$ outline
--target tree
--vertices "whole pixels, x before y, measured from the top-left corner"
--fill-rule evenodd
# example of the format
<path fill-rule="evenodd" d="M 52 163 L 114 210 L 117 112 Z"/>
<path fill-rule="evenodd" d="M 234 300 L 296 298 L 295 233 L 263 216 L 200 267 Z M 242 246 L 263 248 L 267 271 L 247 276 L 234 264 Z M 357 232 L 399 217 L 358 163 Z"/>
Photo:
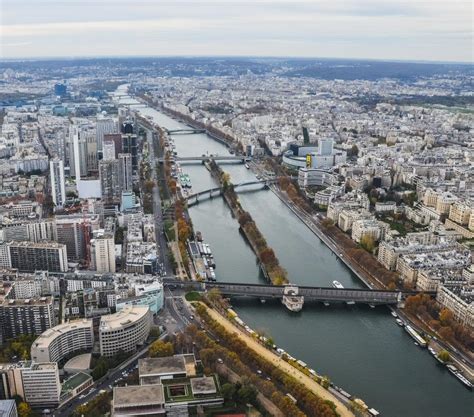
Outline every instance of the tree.
<path fill-rule="evenodd" d="M 211 303 L 215 303 L 220 301 L 222 300 L 222 296 L 218 288 L 213 288 L 208 292 L 207 296 L 209 300 Z"/>
<path fill-rule="evenodd" d="M 251 403 L 255 402 L 257 396 L 257 392 L 254 386 L 252 385 L 246 384 L 241 387 L 237 392 L 237 397 L 239 402 L 246 404 L 247 403 Z"/>
<path fill-rule="evenodd" d="M 234 385 L 229 383 L 226 383 L 222 385 L 221 390 L 222 396 L 223 396 L 225 400 L 231 400 L 233 399 L 236 392 L 236 390 Z"/>
<path fill-rule="evenodd" d="M 437 356 L 441 361 L 445 362 L 449 362 L 451 359 L 450 353 L 449 352 L 445 350 L 441 350 L 438 354 Z"/>
<path fill-rule="evenodd" d="M 25 402 L 20 402 L 17 409 L 18 411 L 18 416 L 21 417 L 28 417 L 32 415 L 32 410 L 29 404 Z"/>
<path fill-rule="evenodd" d="M 367 251 L 371 253 L 372 253 L 375 247 L 375 242 L 374 238 L 370 235 L 368 234 L 364 234 L 361 239 L 360 241 L 360 245 Z"/>
<path fill-rule="evenodd" d="M 174 353 L 174 348 L 172 343 L 170 342 L 165 342 L 161 340 L 157 340 L 150 345 L 149 352 L 149 356 L 153 358 L 154 357 L 161 357 L 172 356 Z"/>
<path fill-rule="evenodd" d="M 440 311 L 439 315 L 439 319 L 441 326 L 449 326 L 453 323 L 454 317 L 454 315 L 452 311 L 446 308 L 444 308 Z"/>

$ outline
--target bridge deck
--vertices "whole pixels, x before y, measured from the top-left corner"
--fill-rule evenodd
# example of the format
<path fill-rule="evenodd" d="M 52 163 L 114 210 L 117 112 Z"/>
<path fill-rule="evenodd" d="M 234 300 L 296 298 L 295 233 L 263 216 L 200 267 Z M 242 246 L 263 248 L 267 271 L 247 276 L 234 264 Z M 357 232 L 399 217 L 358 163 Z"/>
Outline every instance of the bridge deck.
<path fill-rule="evenodd" d="M 336 302 L 350 302 L 370 304 L 396 304 L 402 300 L 404 296 L 419 293 L 416 291 L 401 291 L 379 290 L 353 288 L 341 289 L 330 287 L 320 287 L 298 286 L 299 291 L 299 295 L 305 296 L 305 300 Z M 165 284 L 184 286 L 188 286 L 196 290 L 205 291 L 216 287 L 223 295 L 238 296 L 247 296 L 261 298 L 282 298 L 284 293 L 285 286 L 279 286 L 255 284 L 228 283 L 212 282 L 193 282 L 171 281 L 165 281 Z M 434 295 L 431 291 L 426 293 L 430 295 Z"/>

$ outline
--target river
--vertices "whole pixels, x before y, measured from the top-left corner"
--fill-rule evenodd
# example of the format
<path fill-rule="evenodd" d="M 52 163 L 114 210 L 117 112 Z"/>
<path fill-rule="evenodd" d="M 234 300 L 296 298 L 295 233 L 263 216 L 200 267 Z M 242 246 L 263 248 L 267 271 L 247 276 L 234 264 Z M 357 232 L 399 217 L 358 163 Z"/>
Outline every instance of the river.
<path fill-rule="evenodd" d="M 472 417 L 474 408 L 471 393 L 432 358 L 427 351 L 416 346 L 404 330 L 398 326 L 386 307 L 338 306 L 306 305 L 300 313 L 291 313 L 279 303 L 235 300 L 232 304 L 240 317 L 254 329 L 263 330 L 275 340 L 276 344 L 320 373 L 326 375 L 338 386 L 359 397 L 386 417 Z M 329 286 L 335 278 L 346 287 L 363 287 L 359 279 L 268 189 L 239 194 L 243 207 L 250 212 L 269 244 L 275 251 L 281 263 L 287 269 L 290 282 L 297 284 Z M 203 201 L 189 209 L 195 230 L 200 230 L 206 242 L 210 244 L 217 265 L 216 272 L 218 281 L 255 283 L 264 282 L 251 249 L 239 232 L 238 224 L 221 198 Z M 204 134 L 174 136 L 178 156 L 197 156 L 207 152 L 226 156 L 228 152 L 224 146 Z M 182 164 L 183 171 L 190 175 L 194 192 L 210 188 L 216 185 L 203 165 Z M 142 107 L 140 113 L 153 117 L 155 122 L 169 129 L 186 126 L 149 107 Z M 233 182 L 254 178 L 253 174 L 241 164 L 222 164 L 223 169 L 230 173 Z"/>

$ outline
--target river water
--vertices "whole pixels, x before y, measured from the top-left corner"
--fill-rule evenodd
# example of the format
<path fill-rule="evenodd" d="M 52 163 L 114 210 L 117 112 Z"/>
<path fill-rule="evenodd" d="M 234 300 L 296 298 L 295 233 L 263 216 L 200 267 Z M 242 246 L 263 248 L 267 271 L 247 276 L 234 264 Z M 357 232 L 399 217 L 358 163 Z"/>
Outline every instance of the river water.
<path fill-rule="evenodd" d="M 241 318 L 254 329 L 264 331 L 274 339 L 276 344 L 320 373 L 328 376 L 338 386 L 359 397 L 386 417 L 473 417 L 474 407 L 472 394 L 432 358 L 428 352 L 414 345 L 413 340 L 396 323 L 386 307 L 344 306 L 306 305 L 300 313 L 291 313 L 278 302 L 261 304 L 258 300 L 233 300 L 233 306 Z M 347 268 L 270 190 L 255 190 L 238 195 L 243 207 L 248 210 L 285 268 L 292 283 L 304 285 L 329 286 L 335 278 L 346 287 L 363 287 L 362 283 Z M 264 281 L 251 249 L 239 232 L 238 223 L 219 196 L 194 206 L 189 209 L 195 230 L 200 230 L 206 242 L 210 244 L 217 265 L 216 272 L 218 281 L 258 283 Z M 204 134 L 174 136 L 178 156 L 199 156 L 206 152 L 228 156 L 226 147 Z M 183 171 L 189 174 L 195 192 L 214 187 L 215 183 L 204 166 L 182 163 Z M 170 129 L 186 126 L 152 108 L 139 108 L 142 114 L 151 116 L 158 124 Z M 255 176 L 241 164 L 222 164 L 223 169 L 229 173 L 234 184 Z"/>

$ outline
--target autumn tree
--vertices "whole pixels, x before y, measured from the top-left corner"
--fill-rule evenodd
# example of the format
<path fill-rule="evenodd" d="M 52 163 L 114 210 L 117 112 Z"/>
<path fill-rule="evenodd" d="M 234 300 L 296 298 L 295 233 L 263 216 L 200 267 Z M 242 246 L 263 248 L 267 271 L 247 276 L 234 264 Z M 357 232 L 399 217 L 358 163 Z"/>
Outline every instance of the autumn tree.
<path fill-rule="evenodd" d="M 372 253 L 375 247 L 375 241 L 372 235 L 368 234 L 364 234 L 361 239 L 360 241 L 360 245 L 367 251 L 371 253 Z"/>
<path fill-rule="evenodd" d="M 25 402 L 20 402 L 17 409 L 19 417 L 30 417 L 32 414 L 32 410 L 29 404 Z"/>
<path fill-rule="evenodd" d="M 170 342 L 165 342 L 161 340 L 157 340 L 150 345 L 149 352 L 149 356 L 153 358 L 154 357 L 163 357 L 172 356 L 174 353 L 174 348 L 172 343 Z"/>

